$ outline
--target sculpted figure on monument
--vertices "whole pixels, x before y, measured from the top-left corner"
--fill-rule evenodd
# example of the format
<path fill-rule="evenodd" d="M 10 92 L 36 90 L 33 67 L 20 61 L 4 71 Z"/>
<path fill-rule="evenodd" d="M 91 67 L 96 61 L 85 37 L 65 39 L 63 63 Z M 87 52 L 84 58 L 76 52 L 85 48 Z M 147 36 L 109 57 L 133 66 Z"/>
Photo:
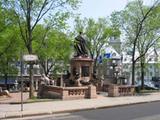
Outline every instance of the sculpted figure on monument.
<path fill-rule="evenodd" d="M 82 37 L 82 32 L 80 32 L 78 36 L 75 38 L 75 42 L 74 46 L 76 51 L 76 55 L 77 57 L 80 56 L 84 56 L 84 57 L 88 56 L 86 44 L 86 40 Z"/>

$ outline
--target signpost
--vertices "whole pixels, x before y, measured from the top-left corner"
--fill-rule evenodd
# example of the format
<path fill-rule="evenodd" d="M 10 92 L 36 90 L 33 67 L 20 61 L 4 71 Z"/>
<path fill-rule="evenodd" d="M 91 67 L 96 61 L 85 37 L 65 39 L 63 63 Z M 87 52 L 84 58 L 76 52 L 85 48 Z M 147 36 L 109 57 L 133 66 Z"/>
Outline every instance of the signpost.
<path fill-rule="evenodd" d="M 38 59 L 37 55 L 29 54 L 27 55 L 23 55 L 23 60 L 29 62 L 33 62 L 38 60 Z"/>
<path fill-rule="evenodd" d="M 31 54 L 23 55 L 21 51 L 21 111 L 23 111 L 23 65 L 24 61 L 29 62 L 34 62 L 38 60 L 38 57 L 35 55 Z"/>

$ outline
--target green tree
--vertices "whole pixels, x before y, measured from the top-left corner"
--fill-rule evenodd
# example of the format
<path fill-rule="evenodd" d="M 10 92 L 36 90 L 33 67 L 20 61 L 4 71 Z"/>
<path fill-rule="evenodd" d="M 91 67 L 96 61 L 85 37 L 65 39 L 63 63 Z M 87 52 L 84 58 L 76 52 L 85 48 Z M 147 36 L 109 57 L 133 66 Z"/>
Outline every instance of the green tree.
<path fill-rule="evenodd" d="M 157 45 L 157 44 L 160 40 L 160 36 L 158 30 L 159 32 L 160 25 L 159 21 L 160 17 L 160 7 L 158 7 L 153 11 L 152 15 L 149 16 L 148 20 L 144 22 L 144 27 L 140 36 L 137 43 L 137 50 L 139 53 L 139 57 L 135 58 L 140 61 L 141 71 L 141 80 L 142 84 L 141 85 L 141 89 L 144 89 L 144 72 L 146 61 L 147 63 L 146 58 L 147 56 L 146 55 L 150 49 L 154 50 Z M 145 9 L 144 7 L 143 9 Z M 153 22 L 154 20 L 154 24 Z"/>
<path fill-rule="evenodd" d="M 62 14 L 60 13 L 65 13 L 67 9 L 68 10 L 70 11 L 73 9 L 77 8 L 77 3 L 79 3 L 79 0 L 13 0 L 4 0 L 4 4 L 6 8 L 14 11 L 17 17 L 17 21 L 19 25 L 20 30 L 22 39 L 24 41 L 25 45 L 26 48 L 29 54 L 33 54 L 34 53 L 33 46 L 33 33 L 35 29 L 35 28 L 40 21 L 42 22 L 46 22 L 49 24 L 54 24 L 56 23 L 51 23 L 58 20 L 59 17 L 58 16 Z M 33 78 L 33 64 L 30 63 L 30 92 L 29 96 L 31 99 L 34 95 Z M 51 22 L 50 22 L 51 19 L 53 21 Z"/>
<path fill-rule="evenodd" d="M 0 27 L 1 25 L 0 32 L 0 74 L 4 79 L 5 77 L 5 81 L 7 89 L 9 89 L 9 86 L 7 86 L 8 77 L 12 75 L 16 75 L 18 71 L 16 66 L 15 64 L 18 60 L 19 52 L 18 54 L 20 47 L 20 39 L 18 33 L 18 27 L 15 23 L 11 16 L 13 16 L 13 12 L 5 9 L 1 6 L 0 7 L 0 16 L 1 14 L 0 23 Z"/>
<path fill-rule="evenodd" d="M 19 48 L 19 43 L 18 39 L 16 35 L 16 33 L 19 33 L 15 30 L 15 26 L 14 28 L 8 28 L 2 32 L 0 34 L 1 39 L 0 42 L 0 47 L 3 52 L 3 54 L 1 54 L 0 61 L 0 72 L 1 76 L 3 76 L 4 77 L 6 82 L 4 83 L 7 83 L 8 77 L 12 75 L 16 75 L 18 71 L 16 65 L 15 66 L 16 61 L 18 61 L 19 50 L 20 46 Z M 7 88 L 8 89 L 9 89 L 8 85 Z"/>
<path fill-rule="evenodd" d="M 113 30 L 115 29 L 111 29 L 113 28 L 109 26 L 109 22 L 104 18 L 99 18 L 96 22 L 94 19 L 90 18 L 88 19 L 86 18 L 82 20 L 79 18 L 78 17 L 75 21 L 76 25 L 75 23 L 75 32 L 77 33 L 81 31 L 84 33 L 86 38 L 85 38 L 87 41 L 87 46 L 89 54 L 90 57 L 95 60 L 94 67 L 95 68 L 96 68 L 97 60 L 99 56 L 103 51 L 107 44 L 109 39 L 111 38 L 109 37 L 115 36 L 119 36 L 120 34 L 116 33 L 118 32 Z"/>
<path fill-rule="evenodd" d="M 159 0 L 154 1 L 154 3 L 152 5 L 148 6 L 144 6 L 142 0 L 136 0 L 129 3 L 128 4 L 125 8 L 124 10 L 120 11 L 119 19 L 119 23 L 121 27 L 122 32 L 126 33 L 124 34 L 126 41 L 126 42 L 125 46 L 129 46 L 128 47 L 132 54 L 132 85 L 134 85 L 135 81 L 135 67 L 136 63 L 140 58 L 144 56 L 144 54 L 140 54 L 140 56 L 136 58 L 135 53 L 137 50 L 137 45 L 140 38 L 143 34 L 145 26 L 146 21 L 149 21 L 151 15 L 154 14 L 154 11 L 160 3 Z"/>
<path fill-rule="evenodd" d="M 61 64 L 64 64 L 63 69 L 64 69 L 66 64 L 68 63 L 72 49 L 71 48 L 71 41 L 68 36 L 64 33 L 55 29 L 50 29 L 47 33 L 47 34 L 45 33 L 46 29 L 42 25 L 38 25 L 36 29 L 34 35 L 36 39 L 33 43 L 34 49 L 35 49 L 35 53 L 38 55 L 40 64 L 46 76 L 47 75 L 51 72 L 53 73 L 57 73 L 54 71 L 58 68 L 62 67 Z M 62 68 L 61 69 L 62 71 Z"/>

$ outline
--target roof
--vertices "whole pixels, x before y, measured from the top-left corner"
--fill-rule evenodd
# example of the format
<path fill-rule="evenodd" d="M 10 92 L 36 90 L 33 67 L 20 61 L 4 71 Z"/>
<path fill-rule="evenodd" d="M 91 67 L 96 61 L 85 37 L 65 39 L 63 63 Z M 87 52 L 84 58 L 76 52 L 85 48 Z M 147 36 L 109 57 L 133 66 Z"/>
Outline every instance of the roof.
<path fill-rule="evenodd" d="M 102 63 L 102 60 L 105 59 L 115 59 L 120 60 L 121 59 L 121 55 L 111 46 L 109 46 L 105 48 L 103 53 L 99 56 L 98 61 L 100 63 Z"/>
<path fill-rule="evenodd" d="M 109 58 L 111 58 L 111 59 L 121 59 L 121 55 L 112 46 L 109 46 L 109 47 L 105 48 L 105 53 L 104 53 L 104 56 L 106 58 L 105 56 L 107 55 L 110 55 L 110 57 Z M 107 57 L 108 58 L 108 57 Z"/>
<path fill-rule="evenodd" d="M 156 52 L 155 49 L 152 48 L 151 50 L 150 48 L 146 54 L 146 59 L 147 63 L 158 63 L 160 61 L 160 57 L 158 56 L 160 53 L 160 49 L 156 49 Z M 131 63 L 132 63 L 132 58 L 131 54 L 127 54 L 127 52 L 123 52 L 122 55 L 123 53 L 123 62 L 124 64 Z M 136 59 L 139 55 L 138 51 L 136 51 L 135 53 L 135 57 Z"/>

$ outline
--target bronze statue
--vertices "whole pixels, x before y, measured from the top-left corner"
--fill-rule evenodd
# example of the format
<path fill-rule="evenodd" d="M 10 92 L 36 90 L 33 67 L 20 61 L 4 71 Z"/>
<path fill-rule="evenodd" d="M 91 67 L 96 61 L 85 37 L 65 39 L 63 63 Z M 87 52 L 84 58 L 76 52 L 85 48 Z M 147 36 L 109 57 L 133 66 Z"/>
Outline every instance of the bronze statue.
<path fill-rule="evenodd" d="M 82 37 L 82 32 L 80 32 L 80 34 L 75 38 L 75 42 L 74 46 L 76 51 L 76 56 L 78 57 L 79 56 L 83 56 L 84 57 L 88 56 L 86 44 L 86 40 Z"/>

